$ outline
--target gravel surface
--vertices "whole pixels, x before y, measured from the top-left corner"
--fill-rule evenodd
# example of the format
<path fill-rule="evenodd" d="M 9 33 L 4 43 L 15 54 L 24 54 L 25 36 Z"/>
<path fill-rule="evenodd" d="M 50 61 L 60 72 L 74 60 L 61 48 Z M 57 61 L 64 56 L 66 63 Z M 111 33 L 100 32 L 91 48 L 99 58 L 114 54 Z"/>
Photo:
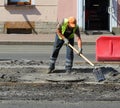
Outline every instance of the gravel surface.
<path fill-rule="evenodd" d="M 102 72 L 105 76 L 106 80 L 99 82 L 95 79 L 93 72 L 94 67 L 92 67 L 87 64 L 75 64 L 74 66 L 71 74 L 66 74 L 64 68 L 61 64 L 58 64 L 55 71 L 51 74 L 47 74 L 48 65 L 49 63 L 45 61 L 22 60 L 9 60 L 7 61 L 1 61 L 0 64 L 0 100 L 30 100 L 51 101 L 60 101 L 69 102 L 74 103 L 72 102 L 87 101 L 120 101 L 120 66 L 117 62 L 117 64 L 96 64 L 96 68 L 101 68 Z"/>

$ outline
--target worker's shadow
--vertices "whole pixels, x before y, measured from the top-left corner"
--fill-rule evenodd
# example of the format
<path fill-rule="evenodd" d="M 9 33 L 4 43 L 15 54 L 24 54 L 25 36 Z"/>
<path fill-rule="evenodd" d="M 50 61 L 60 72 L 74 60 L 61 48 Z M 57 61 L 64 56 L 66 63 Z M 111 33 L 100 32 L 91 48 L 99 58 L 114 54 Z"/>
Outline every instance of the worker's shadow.
<path fill-rule="evenodd" d="M 118 76 L 116 75 L 120 74 L 119 72 L 112 67 L 100 67 L 102 73 L 105 75 L 109 74 L 111 76 Z M 93 73 L 94 68 L 73 68 L 71 71 L 71 73 Z M 64 69 L 56 69 L 56 71 L 55 69 L 53 73 L 66 73 L 66 70 Z"/>
<path fill-rule="evenodd" d="M 93 71 L 93 69 L 91 68 L 72 68 L 71 73 L 77 73 L 75 74 L 80 73 L 92 73 Z M 57 69 L 52 72 L 54 73 L 66 73 L 66 70 L 64 69 Z"/>
<path fill-rule="evenodd" d="M 56 69 L 51 73 L 65 73 L 66 72 L 65 69 Z"/>

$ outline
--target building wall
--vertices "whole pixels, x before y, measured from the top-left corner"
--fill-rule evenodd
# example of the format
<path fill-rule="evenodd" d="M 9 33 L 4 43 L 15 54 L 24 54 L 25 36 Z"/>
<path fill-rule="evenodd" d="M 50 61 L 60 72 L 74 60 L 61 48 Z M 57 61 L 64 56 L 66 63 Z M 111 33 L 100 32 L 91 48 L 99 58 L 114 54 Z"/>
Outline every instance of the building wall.
<path fill-rule="evenodd" d="M 34 24 L 32 26 L 34 30 L 33 31 L 37 33 L 51 33 L 55 32 L 57 22 L 62 20 L 64 17 L 73 16 L 77 18 L 78 20 L 77 11 L 77 0 L 34 0 L 35 2 L 35 6 L 5 6 L 5 1 L 7 0 L 0 0 L 0 33 L 6 33 L 6 22 L 12 22 L 12 24 L 16 23 L 17 25 L 21 25 L 21 27 L 25 25 L 25 23 L 22 26 L 23 21 L 24 22 L 30 22 L 32 23 L 26 23 L 29 27 L 30 24 Z M 118 11 L 116 12 L 117 14 L 117 18 L 116 20 L 119 27 L 120 25 L 120 0 L 114 0 L 117 1 L 118 9 L 117 7 Z M 9 25 L 8 23 L 7 25 Z M 27 27 L 26 25 L 25 27 Z M 22 23 L 19 23 L 20 22 Z"/>
<path fill-rule="evenodd" d="M 37 33 L 35 34 L 44 33 L 54 33 L 56 28 L 57 20 L 57 16 L 58 0 L 31 0 L 35 2 L 35 5 L 33 6 L 16 6 L 12 5 L 12 6 L 5 5 L 7 0 L 0 0 L 0 29 L 0 33 L 9 33 L 6 31 L 13 29 L 15 29 L 14 31 L 15 31 L 19 32 L 16 29 L 22 30 L 23 29 L 32 29 L 32 33 Z M 20 33 L 26 33 L 22 31 L 21 31 Z"/>
<path fill-rule="evenodd" d="M 77 0 L 58 0 L 58 16 L 57 14 L 58 19 L 57 17 L 58 21 L 60 21 L 65 17 L 73 16 L 77 18 Z"/>
<path fill-rule="evenodd" d="M 47 21 L 56 22 L 57 14 L 57 10 L 58 0 L 35 0 L 35 6 L 6 6 L 5 8 L 4 4 L 4 0 L 0 0 L 0 13 L 3 15 L 0 15 L 0 21 L 27 21 L 25 20 L 34 21 Z"/>

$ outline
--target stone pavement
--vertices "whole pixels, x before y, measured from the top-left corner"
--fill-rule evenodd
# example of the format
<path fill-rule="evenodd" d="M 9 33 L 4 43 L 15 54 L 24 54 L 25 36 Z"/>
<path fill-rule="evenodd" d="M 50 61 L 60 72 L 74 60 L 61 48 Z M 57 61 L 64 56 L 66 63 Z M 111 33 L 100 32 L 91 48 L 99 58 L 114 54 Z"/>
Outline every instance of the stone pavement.
<path fill-rule="evenodd" d="M 0 34 L 0 45 L 19 45 L 17 44 L 22 45 L 22 44 L 27 45 L 38 45 L 43 44 L 41 45 L 49 44 L 47 45 L 52 44 L 53 44 L 55 36 L 55 34 L 37 34 L 39 35 L 33 34 Z M 91 35 L 81 34 L 81 39 L 82 37 L 83 44 L 95 44 L 97 38 L 101 36 L 102 35 Z M 101 34 L 105 36 L 109 36 L 111 35 L 112 37 L 112 34 Z M 75 39 L 75 43 L 76 41 L 78 39 Z"/>

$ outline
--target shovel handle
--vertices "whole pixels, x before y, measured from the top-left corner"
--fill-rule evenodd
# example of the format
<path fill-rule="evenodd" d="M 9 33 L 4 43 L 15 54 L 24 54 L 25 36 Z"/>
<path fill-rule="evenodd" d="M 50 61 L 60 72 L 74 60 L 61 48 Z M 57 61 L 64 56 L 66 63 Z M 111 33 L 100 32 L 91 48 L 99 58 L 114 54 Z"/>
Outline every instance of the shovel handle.
<path fill-rule="evenodd" d="M 92 66 L 93 66 L 95 65 L 82 54 L 79 55 Z M 74 50 L 78 55 L 79 51 L 76 49 L 70 44 L 67 45 Z"/>

